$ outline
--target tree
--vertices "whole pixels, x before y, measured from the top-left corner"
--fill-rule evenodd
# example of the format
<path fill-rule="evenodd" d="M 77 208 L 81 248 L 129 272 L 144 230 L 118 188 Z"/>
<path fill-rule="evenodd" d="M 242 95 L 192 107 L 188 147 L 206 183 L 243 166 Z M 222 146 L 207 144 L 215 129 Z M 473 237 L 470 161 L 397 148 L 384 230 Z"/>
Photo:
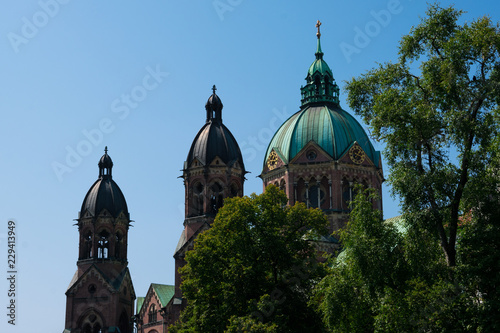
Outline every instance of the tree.
<path fill-rule="evenodd" d="M 426 232 L 405 223 L 404 219 L 396 219 L 392 221 L 383 221 L 381 213 L 373 209 L 372 202 L 377 199 L 377 195 L 373 189 L 364 190 L 357 188 L 357 195 L 351 205 L 352 209 L 346 228 L 341 231 L 340 238 L 344 249 L 339 256 L 333 259 L 330 272 L 315 288 L 315 300 L 322 315 L 326 327 L 331 332 L 475 332 L 478 326 L 473 317 L 474 306 L 470 305 L 471 293 L 466 293 L 462 287 L 449 281 L 448 276 L 449 268 L 442 257 L 439 245 L 436 239 Z"/>
<path fill-rule="evenodd" d="M 253 194 L 249 197 L 227 199 L 217 215 L 211 228 L 199 236 L 195 243 L 194 249 L 186 255 L 187 264 L 182 268 L 183 282 L 181 287 L 188 304 L 181 317 L 181 321 L 171 330 L 178 332 L 321 332 L 321 322 L 314 308 L 308 305 L 314 285 L 324 276 L 324 269 L 317 261 L 317 253 L 309 239 L 317 235 L 326 235 L 327 218 L 319 209 L 308 209 L 301 202 L 291 207 L 286 205 L 287 196 L 275 186 L 269 186 L 261 196 Z"/>
<path fill-rule="evenodd" d="M 383 225 L 381 212 L 373 209 L 372 200 L 377 198 L 374 190 L 364 191 L 358 186 L 356 190 L 357 195 L 351 205 L 352 210 L 346 227 L 340 231 L 340 238 L 343 249 L 340 255 L 333 259 L 330 272 L 327 277 L 322 280 L 316 291 L 320 309 L 326 326 L 330 332 L 369 332 L 373 331 L 375 311 L 373 306 L 378 294 L 384 290 L 386 284 L 393 284 L 393 273 L 389 271 L 396 264 L 395 257 L 398 253 L 392 251 L 398 242 L 396 230 L 389 225 Z"/>
<path fill-rule="evenodd" d="M 488 188 L 484 175 L 492 171 L 491 166 L 498 164 L 498 155 L 500 82 L 500 28 L 487 17 L 477 19 L 470 23 L 459 24 L 458 20 L 463 12 L 452 7 L 442 8 L 437 5 L 430 5 L 426 16 L 400 43 L 398 62 L 383 64 L 347 84 L 348 98 L 351 108 L 367 122 L 375 138 L 386 143 L 386 155 L 390 171 L 389 182 L 395 194 L 402 198 L 402 208 L 407 221 L 418 224 L 437 235 L 448 265 L 452 267 L 457 264 L 456 244 L 459 224 L 462 215 L 478 203 L 473 200 L 481 188 Z M 482 192 L 483 197 L 491 194 Z"/>

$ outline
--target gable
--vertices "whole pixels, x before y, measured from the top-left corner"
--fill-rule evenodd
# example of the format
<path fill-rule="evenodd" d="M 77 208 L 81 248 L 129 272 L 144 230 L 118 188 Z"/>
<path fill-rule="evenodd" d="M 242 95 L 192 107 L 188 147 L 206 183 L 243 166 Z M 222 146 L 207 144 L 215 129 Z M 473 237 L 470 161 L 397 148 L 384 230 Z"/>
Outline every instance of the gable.
<path fill-rule="evenodd" d="M 330 162 L 334 159 L 321 147 L 314 141 L 310 140 L 290 162 L 290 164 L 297 163 L 303 164 L 304 163 L 311 163 Z"/>
<path fill-rule="evenodd" d="M 116 290 L 120 291 L 121 295 L 126 295 L 130 294 L 131 295 L 131 299 L 135 299 L 136 297 L 135 291 L 133 285 L 129 269 L 125 268 L 115 280 L 113 284 Z"/>
<path fill-rule="evenodd" d="M 94 264 L 93 264 L 78 278 L 78 270 L 75 274 L 66 292 L 66 296 L 70 294 L 85 296 L 92 294 L 92 289 L 95 292 L 101 292 L 105 290 L 109 293 L 119 292 L 123 294 L 130 294 L 133 300 L 136 297 L 130 274 L 128 268 L 124 268 L 114 280 L 109 277 Z M 90 286 L 94 284 L 94 288 Z"/>
<path fill-rule="evenodd" d="M 115 291 L 115 289 L 110 282 L 108 277 L 94 265 L 91 265 L 78 279 L 74 280 L 66 292 L 66 295 L 72 294 L 85 296 L 92 292 L 93 289 L 95 293 L 96 292 L 105 290 L 111 293 Z M 90 286 L 94 285 L 95 289 Z"/>
<path fill-rule="evenodd" d="M 152 284 L 153 289 L 156 295 L 159 300 L 161 307 L 165 307 L 172 298 L 174 295 L 175 290 L 175 286 L 171 285 L 157 284 Z"/>
<path fill-rule="evenodd" d="M 141 303 L 137 302 L 138 308 L 136 312 L 140 318 L 142 318 L 144 323 L 148 323 L 147 319 L 149 312 L 150 307 L 154 304 L 157 311 L 158 311 L 166 306 L 174 296 L 175 286 L 171 285 L 167 285 L 161 284 L 151 283 L 147 293 L 145 297 L 139 297 L 142 299 Z"/>
<path fill-rule="evenodd" d="M 216 156 L 212 161 L 210 164 L 210 166 L 226 166 L 226 165 L 223 161 L 219 156 Z"/>
<path fill-rule="evenodd" d="M 201 160 L 197 157 L 195 157 L 191 163 L 192 164 L 188 166 L 191 168 L 196 167 L 201 167 L 205 165 L 200 161 Z"/>
<path fill-rule="evenodd" d="M 265 163 L 263 172 L 268 172 L 279 168 L 285 165 L 286 165 L 286 160 L 279 150 L 280 149 L 274 148 L 273 148 L 268 155 L 265 160 Z"/>
<path fill-rule="evenodd" d="M 360 145 L 356 142 L 355 142 L 344 151 L 339 159 L 340 163 L 363 166 L 375 166 L 373 162 L 366 153 Z"/>

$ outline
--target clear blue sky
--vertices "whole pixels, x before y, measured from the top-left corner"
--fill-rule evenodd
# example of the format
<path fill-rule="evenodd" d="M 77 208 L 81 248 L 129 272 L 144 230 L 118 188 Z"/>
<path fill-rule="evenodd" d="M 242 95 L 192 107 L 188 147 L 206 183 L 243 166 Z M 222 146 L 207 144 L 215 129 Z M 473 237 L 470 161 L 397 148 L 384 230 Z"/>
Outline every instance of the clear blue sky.
<path fill-rule="evenodd" d="M 425 13 L 425 1 L 395 0 L 373 1 L 251 1 L 247 0 L 193 1 L 123 1 L 29 0 L 5 3 L 0 14 L 0 207 L 0 250 L 2 277 L 7 270 L 6 245 L 7 220 L 14 219 L 17 224 L 18 279 L 17 326 L 6 324 L 7 282 L 3 276 L 0 282 L 0 332 L 28 332 L 36 324 L 35 332 L 63 332 L 65 316 L 65 291 L 76 269 L 78 232 L 74 224 L 86 192 L 98 176 L 97 164 L 106 144 L 114 163 L 113 177 L 125 194 L 134 224 L 129 233 L 129 264 L 137 296 L 145 295 L 150 282 L 174 284 L 174 262 L 172 257 L 183 224 L 184 186 L 179 176 L 193 138 L 205 120 L 204 106 L 214 83 L 224 104 L 223 119 L 240 144 L 248 171 L 245 194 L 263 191 L 259 177 L 266 147 L 276 128 L 300 106 L 300 89 L 316 49 L 315 20 L 322 20 L 322 49 L 341 89 L 345 81 L 374 67 L 377 63 L 396 59 L 398 42 Z M 498 2 L 478 0 L 472 1 L 442 1 L 443 6 L 453 3 L 466 12 L 463 21 L 489 14 L 495 22 L 500 19 Z M 398 206 L 384 186 L 384 208 L 386 217 L 398 215 Z M 346 95 L 341 91 L 341 104 L 347 110 Z M 359 32 L 369 33 L 363 40 Z M 73 150 L 79 155 L 67 156 Z"/>

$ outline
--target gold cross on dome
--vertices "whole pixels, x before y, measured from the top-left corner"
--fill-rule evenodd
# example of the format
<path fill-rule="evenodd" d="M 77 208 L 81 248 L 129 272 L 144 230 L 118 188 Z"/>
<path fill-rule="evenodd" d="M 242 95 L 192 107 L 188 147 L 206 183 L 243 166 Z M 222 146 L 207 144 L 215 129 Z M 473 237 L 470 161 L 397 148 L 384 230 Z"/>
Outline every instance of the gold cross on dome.
<path fill-rule="evenodd" d="M 320 27 L 322 24 L 318 19 L 317 22 L 315 26 L 316 26 L 318 30 L 316 36 L 317 34 L 318 39 L 321 35 L 320 31 Z"/>

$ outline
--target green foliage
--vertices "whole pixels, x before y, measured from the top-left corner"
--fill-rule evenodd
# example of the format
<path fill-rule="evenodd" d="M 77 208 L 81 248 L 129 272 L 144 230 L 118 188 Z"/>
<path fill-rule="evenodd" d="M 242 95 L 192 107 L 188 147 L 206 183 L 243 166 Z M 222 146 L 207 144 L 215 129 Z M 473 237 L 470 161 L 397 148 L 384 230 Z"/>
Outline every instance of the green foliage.
<path fill-rule="evenodd" d="M 273 333 L 278 332 L 276 323 L 267 323 L 265 324 L 255 318 L 250 316 L 244 317 L 232 317 L 226 331 L 228 333 L 238 333 L 242 332 L 255 333 Z"/>
<path fill-rule="evenodd" d="M 475 291 L 467 292 L 460 280 L 454 277 L 453 268 L 449 268 L 443 259 L 436 239 L 415 228 L 403 218 L 387 221 L 382 220 L 380 212 L 373 210 L 372 202 L 376 199 L 375 191 L 358 189 L 359 194 L 355 198 L 350 219 L 346 227 L 341 233 L 341 240 L 345 250 L 333 260 L 331 271 L 317 286 L 315 292 L 315 299 L 323 316 L 323 320 L 330 332 L 475 332 L 478 327 L 473 314 L 477 313 L 471 299 Z"/>
<path fill-rule="evenodd" d="M 324 269 L 317 263 L 315 250 L 307 238 L 326 233 L 327 219 L 319 209 L 307 209 L 304 204 L 297 204 L 292 207 L 286 205 L 287 201 L 286 195 L 274 186 L 269 186 L 261 196 L 253 194 L 249 197 L 227 199 L 218 214 L 211 228 L 197 238 L 194 249 L 186 255 L 187 264 L 182 268 L 183 279 L 182 290 L 189 303 L 182 315 L 181 322 L 173 331 L 178 332 L 235 332 L 239 329 L 252 332 L 321 332 L 321 323 L 314 310 L 308 304 L 313 286 L 324 274 Z"/>
<path fill-rule="evenodd" d="M 500 283 L 500 211 L 499 194 L 484 198 L 480 202 L 480 208 L 472 209 L 462 220 L 462 227 L 458 247 L 460 255 L 457 273 L 461 278 L 462 284 L 472 304 L 468 315 L 473 317 L 478 325 L 486 332 L 500 331 L 500 291 L 498 287 Z"/>
<path fill-rule="evenodd" d="M 438 236 L 448 264 L 453 267 L 456 263 L 456 241 L 460 215 L 464 210 L 464 205 L 483 182 L 483 176 L 498 157 L 500 78 L 500 28 L 486 16 L 459 26 L 458 20 L 462 12 L 451 7 L 442 9 L 437 5 L 430 5 L 427 15 L 400 43 L 398 63 L 384 63 L 357 79 L 352 79 L 347 85 L 350 107 L 368 123 L 375 137 L 387 143 L 386 155 L 390 171 L 389 181 L 395 194 L 402 198 L 403 211 L 416 217 L 414 221 Z"/>

